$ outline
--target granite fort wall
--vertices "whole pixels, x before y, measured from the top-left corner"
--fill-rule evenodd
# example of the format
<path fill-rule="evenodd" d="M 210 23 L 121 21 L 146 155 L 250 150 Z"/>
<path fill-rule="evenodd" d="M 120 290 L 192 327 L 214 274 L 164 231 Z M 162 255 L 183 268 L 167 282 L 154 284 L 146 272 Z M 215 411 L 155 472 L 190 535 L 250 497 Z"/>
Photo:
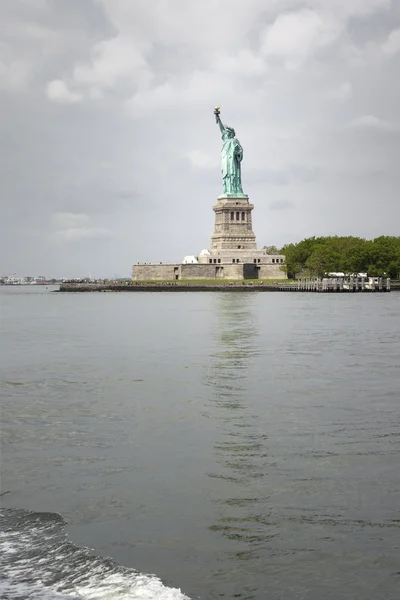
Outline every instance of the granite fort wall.
<path fill-rule="evenodd" d="M 180 277 L 182 280 L 193 279 L 243 279 L 243 274 L 244 264 L 238 264 L 216 265 L 214 264 L 189 264 L 180 266 Z"/>
<path fill-rule="evenodd" d="M 180 279 L 184 280 L 193 279 L 193 280 L 200 279 L 208 279 L 227 278 L 227 275 L 225 273 L 225 268 L 221 268 L 221 265 L 209 264 L 181 264 L 180 267 Z"/>
<path fill-rule="evenodd" d="M 132 270 L 132 278 L 134 281 L 147 280 L 175 280 L 180 266 L 172 264 L 149 264 L 145 265 L 141 264 L 142 265 L 133 265 Z"/>
<path fill-rule="evenodd" d="M 178 280 L 225 279 L 239 280 L 244 279 L 267 279 L 276 278 L 281 279 L 286 278 L 286 274 L 280 270 L 280 264 L 228 263 L 223 264 L 159 264 L 133 265 L 132 270 L 132 279 L 135 281 L 155 281 L 160 280 L 173 281 Z"/>
<path fill-rule="evenodd" d="M 286 272 L 282 271 L 279 264 L 259 264 L 259 272 L 258 279 L 269 279 L 273 278 L 280 279 L 286 279 L 287 277 Z"/>
<path fill-rule="evenodd" d="M 226 279 L 233 279 L 231 280 L 239 279 L 243 279 L 244 277 L 243 273 L 244 265 L 242 264 L 224 264 L 223 267 L 223 278 Z"/>

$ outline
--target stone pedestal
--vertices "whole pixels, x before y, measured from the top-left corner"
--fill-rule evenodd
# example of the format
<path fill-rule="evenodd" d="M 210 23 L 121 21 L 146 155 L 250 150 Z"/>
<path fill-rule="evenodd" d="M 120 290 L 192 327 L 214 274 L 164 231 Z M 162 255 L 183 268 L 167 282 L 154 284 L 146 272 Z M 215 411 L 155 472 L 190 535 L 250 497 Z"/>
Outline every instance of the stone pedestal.
<path fill-rule="evenodd" d="M 256 249 L 256 242 L 255 235 L 252 230 L 252 217 L 251 212 L 254 207 L 249 201 L 248 196 L 243 194 L 234 196 L 228 195 L 219 196 L 217 204 L 213 208 L 215 215 L 215 225 L 214 232 L 211 238 L 211 253 L 213 254 L 219 250 L 249 250 Z"/>

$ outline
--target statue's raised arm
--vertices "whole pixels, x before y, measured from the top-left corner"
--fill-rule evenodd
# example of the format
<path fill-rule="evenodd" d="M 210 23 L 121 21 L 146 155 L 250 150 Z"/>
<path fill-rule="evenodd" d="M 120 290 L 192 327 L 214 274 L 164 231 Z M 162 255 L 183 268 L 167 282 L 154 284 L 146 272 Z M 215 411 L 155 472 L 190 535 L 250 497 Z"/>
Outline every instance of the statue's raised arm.
<path fill-rule="evenodd" d="M 241 162 L 243 158 L 243 149 L 239 141 L 235 136 L 235 131 L 232 127 L 224 125 L 220 118 L 220 107 L 216 106 L 214 110 L 214 114 L 222 135 L 222 139 L 223 143 L 221 155 L 221 168 L 223 179 L 223 190 L 226 195 L 230 197 L 240 196 L 244 196 L 241 180 Z"/>
<path fill-rule="evenodd" d="M 216 120 L 216 122 L 220 128 L 221 134 L 223 134 L 225 130 L 225 127 L 222 122 L 220 118 L 220 107 L 218 106 L 216 106 L 214 112 Z"/>

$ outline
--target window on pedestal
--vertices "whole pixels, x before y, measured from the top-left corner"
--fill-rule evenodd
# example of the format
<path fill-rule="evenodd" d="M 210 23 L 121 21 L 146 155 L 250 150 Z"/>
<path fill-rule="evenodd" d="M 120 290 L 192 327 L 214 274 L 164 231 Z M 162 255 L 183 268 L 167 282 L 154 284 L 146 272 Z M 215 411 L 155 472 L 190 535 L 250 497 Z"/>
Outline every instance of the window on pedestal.
<path fill-rule="evenodd" d="M 230 218 L 233 222 L 234 218 L 234 212 L 231 212 L 230 214 Z"/>
<path fill-rule="evenodd" d="M 242 221 L 245 221 L 245 212 L 242 212 L 242 217 L 241 215 Z"/>
<path fill-rule="evenodd" d="M 240 213 L 238 212 L 236 212 L 236 221 L 239 221 L 240 215 Z"/>

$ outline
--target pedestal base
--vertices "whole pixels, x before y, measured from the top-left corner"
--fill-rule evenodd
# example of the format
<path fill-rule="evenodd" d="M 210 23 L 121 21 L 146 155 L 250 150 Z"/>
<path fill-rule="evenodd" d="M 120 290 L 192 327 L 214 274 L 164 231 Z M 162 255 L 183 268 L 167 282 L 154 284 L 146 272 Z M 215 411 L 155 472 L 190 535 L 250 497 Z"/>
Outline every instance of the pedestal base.
<path fill-rule="evenodd" d="M 217 204 L 213 208 L 215 215 L 215 225 L 214 232 L 211 239 L 211 252 L 218 250 L 227 250 L 231 249 L 240 250 L 247 250 L 256 249 L 256 240 L 255 235 L 252 230 L 252 218 L 251 213 L 254 207 L 249 201 L 248 196 L 237 194 L 234 195 L 224 194 L 219 196 Z"/>
<path fill-rule="evenodd" d="M 218 200 L 229 199 L 236 199 L 234 198 L 241 199 L 247 199 L 248 201 L 249 196 L 246 194 L 223 194 L 219 196 L 218 195 Z"/>

